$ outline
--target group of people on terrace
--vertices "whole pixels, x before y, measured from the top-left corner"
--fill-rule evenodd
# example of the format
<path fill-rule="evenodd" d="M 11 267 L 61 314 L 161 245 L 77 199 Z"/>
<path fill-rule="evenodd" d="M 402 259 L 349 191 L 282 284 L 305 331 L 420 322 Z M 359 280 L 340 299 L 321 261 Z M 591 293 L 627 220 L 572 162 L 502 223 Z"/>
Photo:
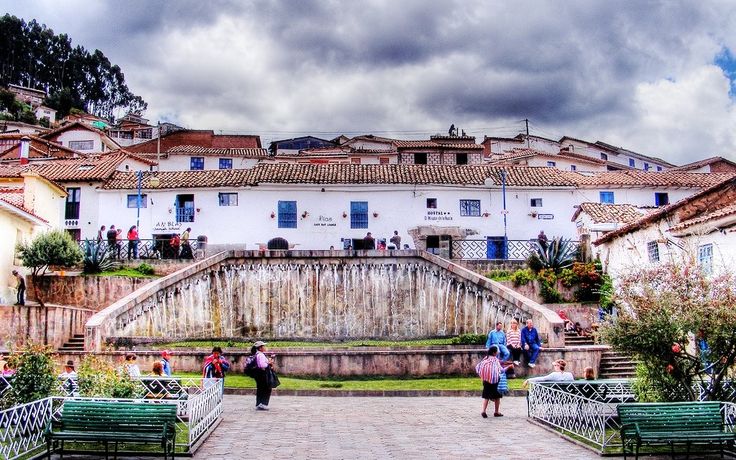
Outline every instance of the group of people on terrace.
<path fill-rule="evenodd" d="M 488 333 L 486 344 L 486 349 L 490 349 L 494 344 L 498 350 L 500 361 L 507 361 L 512 360 L 514 365 L 520 365 L 521 357 L 523 353 L 530 368 L 534 368 L 540 351 L 542 347 L 542 343 L 541 338 L 531 319 L 526 320 L 526 327 L 520 330 L 518 320 L 512 319 L 508 330 L 504 331 L 502 321 L 497 321 L 494 329 Z"/>
<path fill-rule="evenodd" d="M 126 238 L 123 238 L 123 228 L 118 228 L 113 224 L 108 228 L 103 224 L 97 232 L 97 244 L 107 243 L 107 251 L 111 258 L 116 259 L 121 259 L 125 258 L 123 250 L 127 247 L 127 260 L 139 259 L 139 250 L 141 241 L 137 225 L 132 225 L 127 232 Z M 190 241 L 191 227 L 188 227 L 183 233 L 174 233 L 168 241 L 164 240 L 156 243 L 153 248 L 153 258 L 193 259 L 194 256 Z"/>

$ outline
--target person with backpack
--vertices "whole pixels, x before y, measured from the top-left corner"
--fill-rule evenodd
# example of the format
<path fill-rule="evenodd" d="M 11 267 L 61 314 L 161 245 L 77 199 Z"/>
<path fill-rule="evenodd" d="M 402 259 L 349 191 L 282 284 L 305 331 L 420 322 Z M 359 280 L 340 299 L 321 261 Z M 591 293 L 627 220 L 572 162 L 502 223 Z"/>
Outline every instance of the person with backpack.
<path fill-rule="evenodd" d="M 245 369 L 245 374 L 255 379 L 257 388 L 256 395 L 256 410 L 269 410 L 268 406 L 273 386 L 271 381 L 269 381 L 269 373 L 273 372 L 272 368 L 274 361 L 273 357 L 267 357 L 265 353 L 267 343 L 257 340 L 251 348 L 251 356 L 246 360 Z"/>

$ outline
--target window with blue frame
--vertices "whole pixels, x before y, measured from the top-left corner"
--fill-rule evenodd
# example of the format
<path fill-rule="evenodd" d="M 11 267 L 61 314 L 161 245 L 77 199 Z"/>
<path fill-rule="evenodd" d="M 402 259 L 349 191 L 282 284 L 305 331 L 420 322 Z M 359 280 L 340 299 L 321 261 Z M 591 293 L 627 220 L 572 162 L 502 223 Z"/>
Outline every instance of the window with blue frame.
<path fill-rule="evenodd" d="M 480 217 L 480 200 L 460 200 L 460 216 L 473 216 Z"/>
<path fill-rule="evenodd" d="M 238 194 L 233 192 L 227 193 L 218 193 L 219 201 L 219 206 L 238 206 Z"/>
<path fill-rule="evenodd" d="M 659 193 L 655 193 L 655 205 L 658 206 L 664 206 L 669 204 L 669 202 L 668 193 L 662 192 L 657 192 Z"/>
<path fill-rule="evenodd" d="M 232 169 L 233 163 L 233 162 L 231 158 L 220 158 L 219 161 L 219 169 L 222 170 L 227 170 Z"/>
<path fill-rule="evenodd" d="M 601 160 L 608 161 L 608 155 L 604 153 L 600 153 L 600 156 Z"/>
<path fill-rule="evenodd" d="M 547 166 L 550 167 L 554 167 L 556 166 L 556 162 L 554 161 L 547 161 Z"/>
<path fill-rule="evenodd" d="M 610 204 L 614 204 L 614 192 L 610 191 L 601 191 L 600 194 L 600 203 Z"/>
<path fill-rule="evenodd" d="M 350 214 L 351 220 L 351 228 L 355 229 L 359 229 L 368 228 L 368 202 L 360 201 L 351 202 L 351 210 Z"/>
<path fill-rule="evenodd" d="M 297 201 L 278 201 L 278 228 L 297 228 Z"/>
<path fill-rule="evenodd" d="M 577 169 L 576 165 L 571 165 L 570 168 L 571 171 L 576 171 Z"/>
<path fill-rule="evenodd" d="M 631 159 L 631 157 L 628 162 L 629 162 L 629 166 L 631 167 L 635 167 L 636 161 L 635 163 L 635 159 Z"/>
<path fill-rule="evenodd" d="M 647 244 L 647 250 L 650 263 L 656 263 L 660 261 L 659 248 L 657 241 L 649 241 Z"/>
<path fill-rule="evenodd" d="M 657 166 L 656 169 L 657 172 L 659 172 L 663 171 L 663 168 L 661 166 Z"/>
<path fill-rule="evenodd" d="M 138 208 L 137 202 L 138 198 L 138 194 L 131 194 L 127 195 L 127 207 L 130 208 Z M 147 206 L 147 195 L 145 194 L 141 194 L 141 199 L 140 208 L 146 208 Z"/>
<path fill-rule="evenodd" d="M 204 157 L 191 157 L 190 160 L 190 170 L 204 170 Z"/>
<path fill-rule="evenodd" d="M 643 166 L 643 170 L 646 171 L 647 171 L 651 168 L 650 167 L 649 163 L 645 162 L 644 162 Z"/>
<path fill-rule="evenodd" d="M 698 263 L 703 271 L 706 275 L 710 275 L 712 273 L 713 255 L 713 244 L 706 244 L 699 246 L 698 251 Z"/>

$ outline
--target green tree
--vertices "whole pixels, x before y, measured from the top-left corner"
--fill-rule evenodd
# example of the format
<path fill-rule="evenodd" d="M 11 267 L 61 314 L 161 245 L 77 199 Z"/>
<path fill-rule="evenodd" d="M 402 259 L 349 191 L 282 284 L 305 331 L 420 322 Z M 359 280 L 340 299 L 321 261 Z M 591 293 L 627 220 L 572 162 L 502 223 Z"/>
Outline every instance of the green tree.
<path fill-rule="evenodd" d="M 54 394 L 56 389 L 56 378 L 53 357 L 53 352 L 50 347 L 31 343 L 11 354 L 8 360 L 10 367 L 15 369 L 12 386 L 5 397 L 3 403 L 6 407 L 25 403 L 44 398 Z"/>
<path fill-rule="evenodd" d="M 618 320 L 603 325 L 602 336 L 616 349 L 633 355 L 641 362 L 635 387 L 641 400 L 677 401 L 699 399 L 697 386 L 703 390 L 702 398 L 716 401 L 725 397 L 724 382 L 728 381 L 736 355 L 736 282 L 734 274 L 728 272 L 711 278 L 692 263 L 680 264 L 665 264 L 633 270 L 617 279 L 614 299 L 619 309 Z"/>
<path fill-rule="evenodd" d="M 39 277 L 44 275 L 48 270 L 50 266 L 63 267 L 72 267 L 80 263 L 83 258 L 83 252 L 79 246 L 68 233 L 62 230 L 54 230 L 39 235 L 29 243 L 22 243 L 17 246 L 16 250 L 23 266 L 30 268 L 33 282 L 34 294 L 40 305 L 44 307 L 44 303 L 39 293 Z"/>

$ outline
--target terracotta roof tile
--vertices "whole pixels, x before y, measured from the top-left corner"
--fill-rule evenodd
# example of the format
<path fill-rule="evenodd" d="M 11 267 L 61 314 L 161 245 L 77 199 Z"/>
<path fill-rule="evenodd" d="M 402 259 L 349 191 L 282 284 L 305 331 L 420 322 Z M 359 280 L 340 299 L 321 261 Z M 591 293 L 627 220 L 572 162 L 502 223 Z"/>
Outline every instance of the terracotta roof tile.
<path fill-rule="evenodd" d="M 590 202 L 586 202 L 580 204 L 572 219 L 574 221 L 580 213 L 585 213 L 589 215 L 594 223 L 622 223 L 626 224 L 634 221 L 642 217 L 645 213 L 634 205 L 626 204 L 609 204 Z"/>
<path fill-rule="evenodd" d="M 253 170 L 234 169 L 232 170 L 176 171 L 144 172 L 142 178 L 142 188 L 149 190 L 156 189 L 189 188 L 232 187 L 236 187 L 257 184 L 253 179 Z M 137 173 L 116 171 L 108 181 L 104 184 L 103 189 L 137 189 Z M 159 182 L 157 186 L 151 186 L 151 177 L 157 177 Z"/>
<path fill-rule="evenodd" d="M 716 156 L 683 165 L 672 169 L 671 171 L 686 171 L 700 168 L 714 163 L 723 162 L 727 163 L 736 167 L 736 163 L 724 158 L 719 156 Z"/>
<path fill-rule="evenodd" d="M 214 148 L 191 145 L 181 145 L 170 148 L 167 152 L 170 155 L 191 155 L 214 156 L 237 156 L 255 158 L 262 158 L 268 156 L 268 150 L 261 148 Z"/>
<path fill-rule="evenodd" d="M 500 162 L 513 161 L 538 156 L 548 158 L 557 159 L 561 156 L 567 159 L 573 159 L 599 165 L 606 165 L 605 161 L 570 152 L 562 151 L 558 154 L 527 148 L 515 148 L 499 156 L 494 154 L 494 159 L 490 162 Z"/>
<path fill-rule="evenodd" d="M 109 179 L 118 166 L 126 159 L 130 158 L 124 151 L 85 158 L 53 160 L 41 163 L 32 163 L 25 165 L 0 165 L 0 177 L 19 177 L 24 172 L 34 172 L 51 181 L 101 181 Z M 149 160 L 144 160 L 149 163 Z"/>
<path fill-rule="evenodd" d="M 722 208 L 706 214 L 691 219 L 685 220 L 674 226 L 668 230 L 672 232 L 678 232 L 690 227 L 710 221 L 719 219 L 727 216 L 736 214 L 736 204 L 732 204 Z"/>
<path fill-rule="evenodd" d="M 48 221 L 42 218 L 29 209 L 25 208 L 24 197 L 24 187 L 0 187 L 0 201 L 4 202 L 20 211 L 44 222 L 48 224 Z"/>
<path fill-rule="evenodd" d="M 482 150 L 484 145 L 472 143 L 442 143 L 431 140 L 395 140 L 394 145 L 398 148 L 417 148 L 440 149 L 477 149 Z"/>
<path fill-rule="evenodd" d="M 638 170 L 626 170 L 624 171 L 616 171 L 586 174 L 578 172 L 563 171 L 564 174 L 581 187 L 589 186 L 594 187 L 631 187 L 640 186 L 663 187 L 676 187 L 695 188 L 710 187 L 734 176 L 734 173 L 715 173 L 707 174 L 670 171 L 660 172 L 649 172 Z"/>

